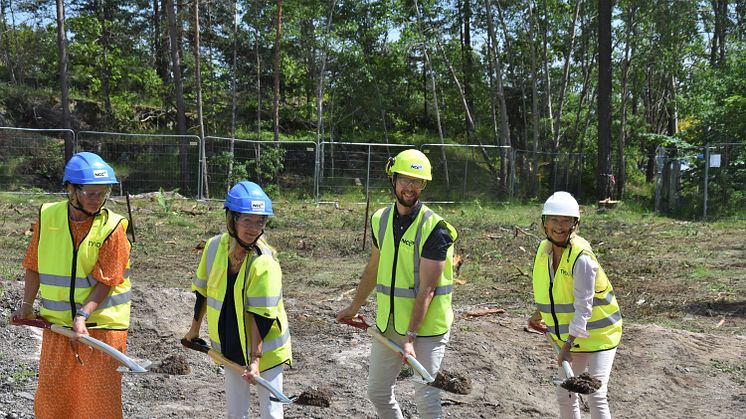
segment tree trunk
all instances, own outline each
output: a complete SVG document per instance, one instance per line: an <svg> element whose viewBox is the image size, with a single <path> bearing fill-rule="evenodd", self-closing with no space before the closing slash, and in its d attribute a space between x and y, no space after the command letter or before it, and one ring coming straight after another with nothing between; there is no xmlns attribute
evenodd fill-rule
<svg viewBox="0 0 746 419"><path fill-rule="evenodd" d="M254 50L256 63L256 91L257 99L256 122L256 126L257 140L261 139L261 131L262 115L261 74L260 38L260 33L258 29L258 18L257 22L254 26L254 31L255 41Z"/></svg>
<svg viewBox="0 0 746 419"><path fill-rule="evenodd" d="M324 41L323 48L321 52L321 60L317 83L316 94L317 113L316 128L316 140L317 148L319 147L322 139L323 113L323 103L324 77L326 69L327 57L328 39L332 24L334 14L334 10L336 6L336 0L332 0L326 27L324 31Z"/></svg>
<svg viewBox="0 0 746 419"><path fill-rule="evenodd" d="M3 44L4 50L4 57L11 81L14 85L18 83L15 74L15 63L11 55L12 50L10 43L10 33L15 33L15 27L13 27L12 32L8 29L5 16L6 16L6 11L5 0L0 0L0 17L2 25L1 29L2 31Z"/></svg>
<svg viewBox="0 0 746 419"><path fill-rule="evenodd" d="M500 145L509 147L511 146L509 121L508 117L503 84L502 65L499 54L497 41L493 25L492 17L491 13L492 5L490 0L485 0L485 6L487 14L487 19L488 31L494 50L492 54L494 58L495 75L497 87L496 91L500 113ZM507 182L509 166L502 150L500 152L501 158L500 175L502 182L501 186L507 190Z"/></svg>
<svg viewBox="0 0 746 419"><path fill-rule="evenodd" d="M96 7L97 15L101 28L101 32L99 40L101 46L102 52L101 93L104 104L105 116L104 121L104 125L107 129L111 127L113 119L113 114L110 97L110 88L111 70L108 57L109 49L109 38L110 32L106 22L109 20L109 13L112 7L104 0L100 2L96 1Z"/></svg>
<svg viewBox="0 0 746 419"><path fill-rule="evenodd" d="M274 139L275 142L279 142L279 109L280 87L280 66L281 52L280 47L282 23L282 0L277 0L277 10L275 34L274 53L273 69L274 75L274 88L273 117Z"/></svg>
<svg viewBox="0 0 746 419"><path fill-rule="evenodd" d="M67 62L67 44L65 28L65 17L63 0L56 0L57 37L58 44L59 66L59 75L61 96L62 116L62 121L64 129L71 129L71 124L69 110L68 85ZM73 151L73 139L66 136L65 145L65 160L67 161L72 157Z"/></svg>
<svg viewBox="0 0 746 419"><path fill-rule="evenodd" d="M424 42L427 38L424 33L422 26L422 15L419 7L418 0L414 0L418 25L418 31L423 41L422 48L426 66L426 70L430 77L430 82L437 128L441 147L441 159L444 165L444 169L446 188L450 190L450 177L448 167L448 163L444 143L444 136L441 122L435 76L426 43Z"/></svg>
<svg viewBox="0 0 746 419"><path fill-rule="evenodd" d="M199 12L199 0L194 0L194 27L193 31L194 41L195 73L195 81L197 113L200 139L200 166L203 178L201 180L203 187L201 193L200 199L209 198L209 187L207 177L205 147L205 135L203 115L202 96L201 73L200 33Z"/></svg>
<svg viewBox="0 0 746 419"><path fill-rule="evenodd" d="M621 74L620 93L621 97L620 110L620 123L618 145L618 157L616 183L616 194L619 199L623 199L624 195L626 179L626 159L625 155L626 137L626 124L628 93L628 79L631 57L631 51L634 33L636 5L631 5L627 11L628 15L625 34L626 38L624 57L622 63Z"/></svg>
<svg viewBox="0 0 746 419"><path fill-rule="evenodd" d="M554 116L552 134L553 136L552 149L554 153L559 153L559 145L562 134L561 121L564 105L564 98L569 81L569 77L570 63L575 42L576 34L576 25L582 0L576 0L575 8L570 29L570 36L566 46L563 69L563 77L561 81L560 90L557 102L557 114ZM556 160L553 160L552 175L553 181L556 185L557 175L557 165Z"/></svg>
<svg viewBox="0 0 746 419"><path fill-rule="evenodd" d="M231 125L230 129L231 135L229 146L230 159L228 163L227 174L227 178L230 179L232 175L235 156L235 145L237 106L237 53L238 31L238 27L237 6L238 0L234 0L232 10L233 19L232 46L231 80L230 79L231 99ZM230 189L229 180L226 184L226 192Z"/></svg>
<svg viewBox="0 0 746 419"><path fill-rule="evenodd" d="M472 91L473 60L473 56L471 42L471 9L470 0L463 0L462 7L463 38L461 47L463 59L463 89L467 104L470 109L474 109L474 103ZM469 129L469 122L465 121L467 129Z"/></svg>
<svg viewBox="0 0 746 419"><path fill-rule="evenodd" d="M177 36L177 29L175 12L173 0L166 0L166 9L169 31L171 62L176 100L177 112L176 116L177 124L177 135L186 136L186 125L185 104L183 94L183 84L181 72L181 62L179 52L179 42ZM181 178L181 186L183 191L188 191L190 179L188 161L188 139L182 136L179 140L179 155Z"/></svg>
<svg viewBox="0 0 746 419"><path fill-rule="evenodd" d="M538 154L540 135L539 118L540 116L538 92L538 85L539 71L537 63L537 58L536 43L531 41L531 80L532 102L532 163L528 172L529 180L529 184L528 197L535 197L538 191L537 183L538 177ZM540 29L533 11L532 0L528 2L529 19L533 34Z"/></svg>
<svg viewBox="0 0 746 419"><path fill-rule="evenodd" d="M598 99L598 153L597 194L600 200L611 196L611 160L610 156L611 146L611 108L612 76L611 57L612 53L611 44L611 26L612 0L599 0L598 25L599 60Z"/></svg>

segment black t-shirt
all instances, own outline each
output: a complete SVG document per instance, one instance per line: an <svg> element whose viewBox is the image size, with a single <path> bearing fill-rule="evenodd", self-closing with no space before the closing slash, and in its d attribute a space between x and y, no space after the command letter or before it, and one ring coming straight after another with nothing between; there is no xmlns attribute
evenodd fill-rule
<svg viewBox="0 0 746 419"><path fill-rule="evenodd" d="M449 231L442 221L434 229L426 240L423 247L421 257L438 261L445 261L448 250L453 241ZM416 218L422 207L422 203L418 201L410 214L404 215L399 215L394 205L393 229L394 238L395 244L399 242L403 235ZM379 247L373 231L371 231L374 246Z"/></svg>
<svg viewBox="0 0 746 419"><path fill-rule="evenodd" d="M228 359L240 365L246 365L245 359L242 350L240 337L239 333L244 333L239 328L236 313L234 299L234 287L238 273L231 273L228 268L226 290L218 322L218 333L221 344L221 350L223 355ZM253 313L252 314L257 324L261 338L264 339L267 335L275 319L269 319ZM197 304L201 303L198 296ZM250 330L250 325L247 325L247 330Z"/></svg>

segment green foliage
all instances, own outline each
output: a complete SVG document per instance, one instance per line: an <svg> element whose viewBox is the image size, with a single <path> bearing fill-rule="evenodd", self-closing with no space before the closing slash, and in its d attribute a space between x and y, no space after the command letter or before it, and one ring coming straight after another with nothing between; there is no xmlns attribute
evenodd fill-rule
<svg viewBox="0 0 746 419"><path fill-rule="evenodd" d="M269 193L274 188L271 184L276 178L279 172L284 169L285 150L281 147L265 146L261 148L258 158L246 161L245 166L248 177L260 185Z"/></svg>

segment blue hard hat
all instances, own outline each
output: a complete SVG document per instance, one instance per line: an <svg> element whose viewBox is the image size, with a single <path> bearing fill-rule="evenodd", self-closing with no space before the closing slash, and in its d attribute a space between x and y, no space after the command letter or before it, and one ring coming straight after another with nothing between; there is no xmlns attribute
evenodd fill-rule
<svg viewBox="0 0 746 419"><path fill-rule="evenodd" d="M242 181L231 188L226 198L224 207L234 212L240 213L269 216L273 216L272 202L263 190L258 184L248 181Z"/></svg>
<svg viewBox="0 0 746 419"><path fill-rule="evenodd" d="M64 171L63 183L69 182L73 184L78 184L82 185L89 184L118 184L114 169L96 154L89 152L81 152L72 156L66 165Z"/></svg>

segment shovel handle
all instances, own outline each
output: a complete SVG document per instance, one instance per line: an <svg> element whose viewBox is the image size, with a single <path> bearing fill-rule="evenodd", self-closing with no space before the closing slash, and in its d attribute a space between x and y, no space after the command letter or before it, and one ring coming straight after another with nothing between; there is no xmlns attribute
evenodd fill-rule
<svg viewBox="0 0 746 419"><path fill-rule="evenodd" d="M568 361L564 360L562 362L562 367L564 371L567 378L575 377L573 371ZM549 342L555 350L555 351L559 356L560 348L545 329L544 335Z"/></svg>
<svg viewBox="0 0 746 419"><path fill-rule="evenodd" d="M78 337L81 342L93 348L104 352L112 357L124 367L126 372L143 373L149 372L144 368L115 348L105 343L87 335L82 335ZM10 324L17 325L24 325L49 329L54 332L72 339L76 339L76 333L70 329L59 325L50 323L42 318L28 319L23 319L13 318Z"/></svg>
<svg viewBox="0 0 746 419"><path fill-rule="evenodd" d="M219 352L213 349L210 349L207 354L216 362L223 365L228 368L241 375L246 371L246 367L239 365L236 363L227 359ZM268 390L281 404L292 404L293 401L276 388L268 381L259 376L254 376L255 381L261 386Z"/></svg>

